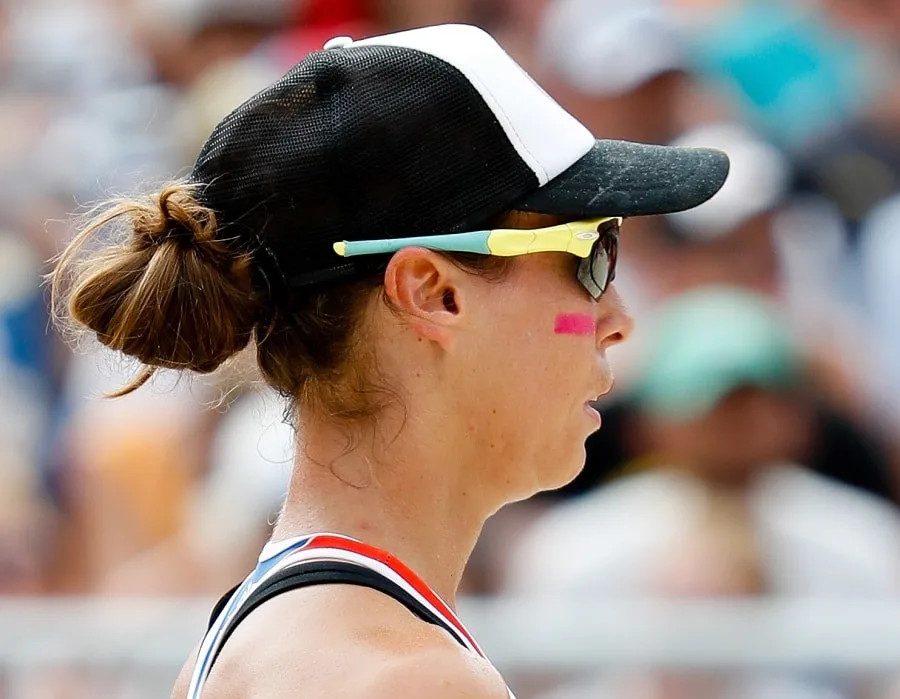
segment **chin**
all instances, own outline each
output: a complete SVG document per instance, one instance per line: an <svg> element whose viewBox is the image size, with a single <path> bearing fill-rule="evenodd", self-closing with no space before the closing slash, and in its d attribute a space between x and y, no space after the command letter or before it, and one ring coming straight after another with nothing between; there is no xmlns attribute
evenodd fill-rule
<svg viewBox="0 0 900 699"><path fill-rule="evenodd" d="M569 449L567 453L561 454L555 459L549 459L541 465L539 487L536 492L557 490L569 484L580 474L584 467L586 458L586 453L583 440L573 449Z"/></svg>
<svg viewBox="0 0 900 699"><path fill-rule="evenodd" d="M569 484L580 474L584 467L586 459L585 442L590 435L598 429L599 425L598 419L581 409L565 424L556 423L555 427L532 425L530 434L553 437L552 441L542 441L532 445L532 451L515 461L516 484L520 486L515 493L510 493L511 500L516 501L527 499L540 492L557 490Z"/></svg>

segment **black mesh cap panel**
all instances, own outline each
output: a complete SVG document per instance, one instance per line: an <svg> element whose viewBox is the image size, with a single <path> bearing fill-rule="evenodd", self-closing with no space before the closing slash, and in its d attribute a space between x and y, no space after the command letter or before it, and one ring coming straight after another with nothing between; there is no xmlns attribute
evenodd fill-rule
<svg viewBox="0 0 900 699"><path fill-rule="evenodd" d="M385 238L458 232L476 228L538 186L536 175L519 157L499 122L470 82L455 67L421 51L383 46L355 46L312 53L284 77L237 109L218 125L200 153L191 179L204 185L203 200L220 214L223 237L232 237L251 249L268 246L286 278L297 285L357 273L356 262L338 257L331 246L335 241Z"/></svg>

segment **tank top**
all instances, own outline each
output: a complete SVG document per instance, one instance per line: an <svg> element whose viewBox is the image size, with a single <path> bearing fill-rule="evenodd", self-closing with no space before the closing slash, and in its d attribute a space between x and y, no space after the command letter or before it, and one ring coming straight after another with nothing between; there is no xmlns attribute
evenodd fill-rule
<svg viewBox="0 0 900 699"><path fill-rule="evenodd" d="M284 592L307 586L325 584L351 584L375 589L393 598L425 622L441 627L468 651L488 660L483 651L452 609L416 574L391 554L352 538L332 533L319 533L266 544L261 553L256 567L244 581L223 596L214 608L206 634L201 644L188 689L187 699L199 699L210 672L227 639L246 616L265 601ZM510 699L516 699L510 690Z"/></svg>

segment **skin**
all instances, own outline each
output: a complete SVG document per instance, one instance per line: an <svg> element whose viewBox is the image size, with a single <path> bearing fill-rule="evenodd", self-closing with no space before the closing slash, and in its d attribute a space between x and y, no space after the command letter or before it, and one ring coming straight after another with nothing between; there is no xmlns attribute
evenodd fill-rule
<svg viewBox="0 0 900 699"><path fill-rule="evenodd" d="M298 452L284 513L274 532L275 541L313 531L333 531L355 537L395 554L452 606L466 562L486 519L503 505L569 482L583 466L585 438L600 425L585 403L612 388L613 380L605 352L630 334L632 322L614 288L595 302L575 279L576 257L562 253L544 253L515 258L510 276L499 282L467 273L441 255L421 248L407 248L394 255L385 274L384 291L393 308L373 297L363 331L377 359L380 380L394 388L402 400L385 407L374 421L348 426L302 410ZM466 651L439 628L423 623L392 599L368 589L331 585L292 591L265 603L241 624L226 645L204 690L204 699L252 697L342 697L507 698L504 681L489 663ZM590 336L557 335L554 320L561 313L588 314L595 318L596 332ZM561 222L557 217L530 214L516 217L519 228L536 228ZM172 697L185 697L194 658L184 668ZM346 451L348 436L355 447Z"/></svg>

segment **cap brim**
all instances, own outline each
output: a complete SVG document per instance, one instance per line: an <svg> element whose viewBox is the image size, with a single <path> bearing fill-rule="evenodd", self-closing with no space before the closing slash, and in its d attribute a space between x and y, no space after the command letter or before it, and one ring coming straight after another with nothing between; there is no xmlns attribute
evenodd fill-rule
<svg viewBox="0 0 900 699"><path fill-rule="evenodd" d="M539 213L586 217L607 216L620 216L624 217L672 213L693 208L710 199L723 185L728 175L729 159L724 152L712 149L652 145L614 140L598 140L590 151L573 165L544 186L526 196L515 208Z"/></svg>

